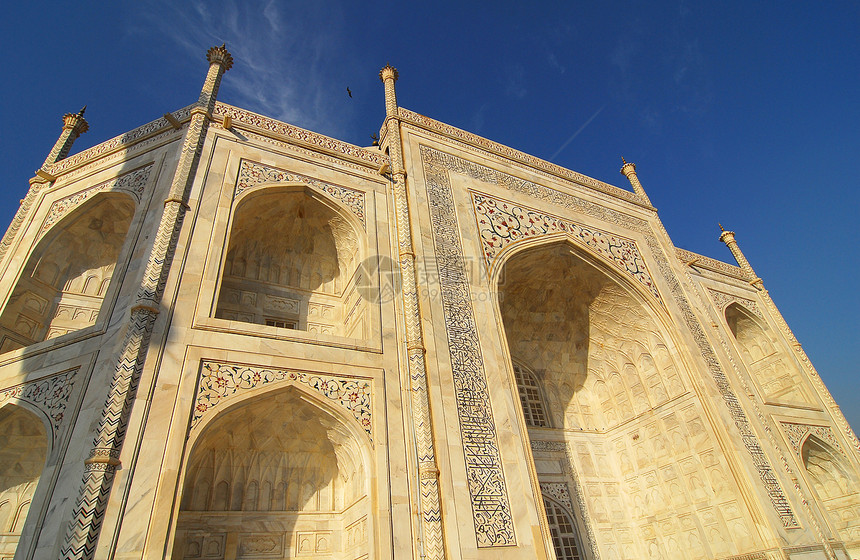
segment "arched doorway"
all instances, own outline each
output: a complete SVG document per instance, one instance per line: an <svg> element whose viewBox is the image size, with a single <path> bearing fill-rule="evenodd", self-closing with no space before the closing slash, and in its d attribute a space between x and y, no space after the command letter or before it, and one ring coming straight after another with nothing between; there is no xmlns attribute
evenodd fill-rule
<svg viewBox="0 0 860 560"><path fill-rule="evenodd" d="M231 227L215 316L223 319L315 333L364 339L368 336L367 306L355 288L362 282L360 267L364 234L351 218L331 201L303 186L267 187L248 192L237 204Z"/></svg>
<svg viewBox="0 0 860 560"><path fill-rule="evenodd" d="M682 557L681 545L689 558L711 558L748 552L755 546L752 520L737 500L738 488L695 393L689 391L686 370L661 303L617 268L565 239L536 242L509 253L498 278L499 308L521 402L532 407L535 395L545 395L546 425L524 413L536 460L535 468L540 486L567 487L582 494L570 497L572 522L578 530L564 533L577 544L577 554L591 558L593 548L605 557ZM646 534L654 517L667 519L665 539L619 541L618 534ZM700 509L706 503L724 503L729 513L721 519L703 518ZM531 380L516 373L525 366ZM548 521L555 510L545 505ZM594 535L595 542L584 542L585 535ZM546 449L564 449L554 455Z"/></svg>
<svg viewBox="0 0 860 560"><path fill-rule="evenodd" d="M100 193L60 221L49 230L31 254L0 318L0 351L7 351L66 334L95 324L134 214L135 204L130 196L118 193Z"/></svg>
<svg viewBox="0 0 860 560"><path fill-rule="evenodd" d="M810 433L803 442L801 449L801 457L809 482L818 496L834 527L843 539L852 541L860 537L860 494L858 490L860 483L853 474L844 455L816 435Z"/></svg>
<svg viewBox="0 0 860 560"><path fill-rule="evenodd" d="M222 412L209 423L196 441L188 458L173 555L173 559L224 558L251 556L282 558L306 557L321 558L357 558L368 553L369 489L366 442L347 422L295 388L286 388L244 401Z"/></svg>
<svg viewBox="0 0 860 560"><path fill-rule="evenodd" d="M46 463L49 448L45 425L36 415L22 407L12 404L8 404L0 408L0 532L3 536L0 540L0 557L11 558L15 551L37 486Z"/></svg>

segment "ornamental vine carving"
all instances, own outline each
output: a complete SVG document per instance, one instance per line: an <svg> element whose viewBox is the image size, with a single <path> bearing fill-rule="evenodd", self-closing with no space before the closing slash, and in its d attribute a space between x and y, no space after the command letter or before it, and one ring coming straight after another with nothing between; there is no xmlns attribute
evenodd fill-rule
<svg viewBox="0 0 860 560"><path fill-rule="evenodd" d="M542 493L563 505L570 514L573 515L573 510L571 497L566 483L560 482L540 482L540 488Z"/></svg>
<svg viewBox="0 0 860 560"><path fill-rule="evenodd" d="M345 187L317 180L300 174L279 169L243 159L241 162L234 194L234 199L247 189L265 183L294 182L301 182L332 197L342 203L359 218L363 226L365 226L365 198L362 192Z"/></svg>
<svg viewBox="0 0 860 560"><path fill-rule="evenodd" d="M372 440L371 383L367 380L334 376L289 369L280 369L234 364L227 364L204 360L191 423L192 430L199 425L203 418L222 403L242 392L267 385L283 383L293 383L307 387L347 410Z"/></svg>
<svg viewBox="0 0 860 560"><path fill-rule="evenodd" d="M496 258L507 247L520 241L557 233L562 233L575 242L608 259L617 267L634 278L660 302L660 295L657 289L635 242L631 240L596 228L583 226L561 218L474 191L470 191L477 224L481 239L483 254L488 271L492 271L496 265Z"/></svg>
<svg viewBox="0 0 860 560"><path fill-rule="evenodd" d="M63 420L73 385L74 378L78 371L78 368L26 382L0 390L0 406L6 402L24 401L42 411L50 421L52 432L52 439L55 443L59 435L59 430Z"/></svg>
<svg viewBox="0 0 860 560"><path fill-rule="evenodd" d="M54 202L51 207L39 233L40 237L72 210L97 193L107 191L128 193L140 204L153 166L150 164L143 167L98 184Z"/></svg>

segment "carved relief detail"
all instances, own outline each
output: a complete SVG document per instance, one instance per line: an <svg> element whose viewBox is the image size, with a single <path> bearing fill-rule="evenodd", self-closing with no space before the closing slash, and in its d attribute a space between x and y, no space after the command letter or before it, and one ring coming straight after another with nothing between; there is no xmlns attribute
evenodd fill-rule
<svg viewBox="0 0 860 560"><path fill-rule="evenodd" d="M363 225L365 225L365 198L362 192L345 187L317 180L294 172L290 172L243 159L241 162L235 191L234 198L250 187L266 183L295 182L304 183L315 189L325 193L342 203L357 216Z"/></svg>
<svg viewBox="0 0 860 560"><path fill-rule="evenodd" d="M371 388L370 382L362 379L344 378L301 371L270 368L204 361L191 424L191 429L195 428L206 414L225 400L229 399L238 393L265 385L283 382L293 382L310 388L344 408L354 417L368 435L372 437Z"/></svg>
<svg viewBox="0 0 860 560"><path fill-rule="evenodd" d="M442 167L431 165L424 168L430 205L443 311L452 369L453 381L466 465L466 470L478 547L508 546L516 542L513 523L501 461L483 359L473 310L471 305L464 258L447 171Z"/></svg>
<svg viewBox="0 0 860 560"><path fill-rule="evenodd" d="M13 402L17 400L23 401L36 407L47 416L51 424L53 440L57 439L71 392L75 376L78 372L77 368L38 379L22 383L8 388L0 389L0 405L8 401Z"/></svg>
<svg viewBox="0 0 860 560"><path fill-rule="evenodd" d="M482 247L486 265L489 271L494 269L497 256L510 245L523 240L556 233L563 233L575 242L608 259L617 267L632 276L658 300L662 300L635 242L617 235L594 228L584 226L510 202L493 198L485 194L470 191L476 219L481 236Z"/></svg>
<svg viewBox="0 0 860 560"><path fill-rule="evenodd" d="M39 233L39 238L69 212L84 202L96 193L105 191L120 192L126 192L132 195L139 204L148 181L153 165L149 165L106 181L64 198L53 203Z"/></svg>
<svg viewBox="0 0 860 560"><path fill-rule="evenodd" d="M248 111L217 101L213 114L221 116L229 116L235 121L303 143L335 153L339 156L344 156L356 159L378 168L382 163L389 161L387 157L377 150L372 150L357 146L338 140Z"/></svg>
<svg viewBox="0 0 860 560"><path fill-rule="evenodd" d="M803 442L808 435L811 434L816 436L844 455L845 453L832 430L829 426L823 426L803 424L788 422L780 422L781 426L796 454L800 455Z"/></svg>
<svg viewBox="0 0 860 560"><path fill-rule="evenodd" d="M541 482L540 484L541 492L560 503L566 508L568 512L573 512L572 502L570 494L566 483L560 482Z"/></svg>
<svg viewBox="0 0 860 560"><path fill-rule="evenodd" d="M755 301L747 299L708 288L708 292L721 312L723 312L727 306L733 303L737 303L756 315L763 320L765 318L757 305Z"/></svg>

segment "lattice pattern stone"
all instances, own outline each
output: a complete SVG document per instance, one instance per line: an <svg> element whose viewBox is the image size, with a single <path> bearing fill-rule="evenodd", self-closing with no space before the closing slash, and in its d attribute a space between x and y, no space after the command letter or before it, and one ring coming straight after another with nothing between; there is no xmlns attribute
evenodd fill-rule
<svg viewBox="0 0 860 560"><path fill-rule="evenodd" d="M565 507L569 513L573 513L572 501L567 484L562 482L540 482L540 488L542 493L547 496L554 499Z"/></svg>
<svg viewBox="0 0 860 560"><path fill-rule="evenodd" d="M477 224L480 232L483 252L487 268L491 271L495 268L498 255L507 247L522 240L558 233L566 234L568 238L611 261L615 266L632 276L659 301L660 295L635 242L620 236L594 228L580 225L570 221L480 193L470 191Z"/></svg>
<svg viewBox="0 0 860 560"><path fill-rule="evenodd" d="M238 196L245 190L251 187L266 183L293 182L301 182L332 197L342 203L357 216L363 225L365 225L365 199L363 193L349 188L320 181L303 175L248 161L249 160L241 160L234 198Z"/></svg>
<svg viewBox="0 0 860 560"><path fill-rule="evenodd" d="M30 381L0 390L0 405L6 402L23 401L36 407L47 416L51 423L53 442L59 436L59 429L62 423L73 385L74 378L79 369L73 369L39 379Z"/></svg>
<svg viewBox="0 0 860 560"><path fill-rule="evenodd" d="M279 369L204 361L191 424L193 430L206 415L223 402L241 392L266 385L284 382L291 382L302 385L315 391L344 408L351 414L367 434L372 437L371 386L370 381L348 378L344 378L294 370Z"/></svg>

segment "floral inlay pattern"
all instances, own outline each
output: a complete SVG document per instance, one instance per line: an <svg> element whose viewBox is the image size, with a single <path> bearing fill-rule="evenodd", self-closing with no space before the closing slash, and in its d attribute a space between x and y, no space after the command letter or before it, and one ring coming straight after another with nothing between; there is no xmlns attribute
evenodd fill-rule
<svg viewBox="0 0 860 560"><path fill-rule="evenodd" d="M758 317L764 320L764 317L757 305L755 301L722 292L709 288L707 289L719 309L724 312L726 307L733 303L737 303L747 309Z"/></svg>
<svg viewBox="0 0 860 560"><path fill-rule="evenodd" d="M152 169L152 163L146 166L113 179L108 180L57 201L53 203L39 233L39 238L53 225L62 219L66 214L97 193L107 191L127 192L133 196L136 201L140 203Z"/></svg>
<svg viewBox="0 0 860 560"><path fill-rule="evenodd" d="M841 453L844 453L831 427L785 422L780 423L795 453L800 455L803 442L809 434L811 434L821 439Z"/></svg>
<svg viewBox="0 0 860 560"><path fill-rule="evenodd" d="M299 174L252 162L242 159L240 166L234 197L238 197L245 189L266 183L297 182L304 183L313 188L325 193L342 203L359 218L363 226L365 225L365 201L363 192L345 187L328 183Z"/></svg>
<svg viewBox="0 0 860 560"><path fill-rule="evenodd" d="M72 389L74 378L78 370L74 369L20 384L0 390L0 405L8 401L20 400L28 403L43 411L50 421L54 442L58 436Z"/></svg>
<svg viewBox="0 0 860 560"><path fill-rule="evenodd" d="M241 392L265 385L283 382L300 384L310 388L349 411L372 440L371 383L363 379L345 378L289 369L279 369L204 361L191 424L192 430L199 424L203 417L226 400Z"/></svg>
<svg viewBox="0 0 860 560"><path fill-rule="evenodd" d="M486 265L491 272L495 268L498 255L510 245L523 240L551 234L562 233L572 240L609 259L614 265L632 276L652 294L657 300L661 300L660 295L634 241L626 238L591 227L585 227L570 221L480 193L470 191L476 218L481 237L483 254Z"/></svg>

